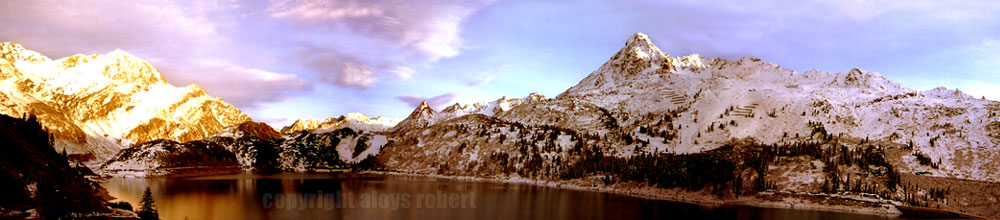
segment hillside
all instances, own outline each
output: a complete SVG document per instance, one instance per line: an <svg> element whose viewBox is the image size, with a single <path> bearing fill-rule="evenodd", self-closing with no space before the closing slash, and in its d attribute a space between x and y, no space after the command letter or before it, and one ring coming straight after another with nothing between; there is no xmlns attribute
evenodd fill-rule
<svg viewBox="0 0 1000 220"><path fill-rule="evenodd" d="M785 199L799 199L795 193L818 195L825 199L809 198L823 207L837 207L831 203L853 201L868 207L882 207L886 204L923 206L938 205L993 216L995 204L977 205L970 198L952 196L946 185L911 183L926 178L975 180L987 185L999 181L997 150L1000 102L970 97L957 90L937 89L919 92L899 85L875 73L856 69L834 73L815 70L801 73L751 57L734 60L702 57L696 54L674 57L662 52L641 32L626 40L626 45L597 70L555 98L526 103L495 114L467 114L455 116L419 107L393 130L389 142L378 154L378 161L390 170L412 173L483 177L493 179L519 178L589 185L604 185L605 189L621 189L629 193L681 189L720 196L753 199L753 203L768 204ZM634 184L653 186L658 189L636 188ZM899 212L875 208L872 212ZM973 192L966 189L956 194ZM718 200L704 197L706 202Z"/></svg>
<svg viewBox="0 0 1000 220"><path fill-rule="evenodd" d="M87 179L67 161L66 156L56 151L52 146L50 134L43 129L34 116L26 118L15 118L0 114L0 194L5 196L0 197L0 218L25 218L33 214L37 217L56 218L83 214L101 216L112 216L112 211L106 205L104 190L95 183Z"/></svg>
<svg viewBox="0 0 1000 220"><path fill-rule="evenodd" d="M310 131L297 131L283 136L266 124L255 122L245 122L235 126L228 127L204 139L185 142L178 142L162 139L147 142L124 149L100 166L99 172L104 175L119 176L162 176L269 170L302 171L350 168L372 155L376 154L387 141L386 136L366 130L355 130L349 127L335 127L317 128Z"/></svg>

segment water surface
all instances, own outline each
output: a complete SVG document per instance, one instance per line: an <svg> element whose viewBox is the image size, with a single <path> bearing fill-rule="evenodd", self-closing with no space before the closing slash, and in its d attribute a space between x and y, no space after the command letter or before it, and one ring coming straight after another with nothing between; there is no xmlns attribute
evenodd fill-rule
<svg viewBox="0 0 1000 220"><path fill-rule="evenodd" d="M385 175L364 175L344 173L279 173L275 174L242 174L181 178L110 178L102 184L114 196L137 206L145 187L151 187L161 219L432 219L436 220L453 219L863 219L899 219L895 218L845 213L736 206L709 207L683 203L638 198L614 194L563 189L520 184L488 183L417 177Z"/></svg>

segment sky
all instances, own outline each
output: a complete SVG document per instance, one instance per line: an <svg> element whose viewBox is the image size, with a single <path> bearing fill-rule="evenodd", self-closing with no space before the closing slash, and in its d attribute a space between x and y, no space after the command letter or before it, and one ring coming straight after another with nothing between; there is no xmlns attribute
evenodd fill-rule
<svg viewBox="0 0 1000 220"><path fill-rule="evenodd" d="M264 1L201 0L73 1L13 0L0 2L0 42L13 41L55 59L76 54L104 54L119 48L150 62L175 86L202 85L210 95L221 97L255 119L280 128L299 118L322 119L359 111L367 115L403 118L425 99L435 110L451 104L494 100L503 96L522 97L536 91L552 98L582 80L618 51L631 34L645 32L658 47L673 56L695 53L703 56L730 59L752 56L801 72L814 69L835 72L856 68L880 73L887 78L917 91L939 87L956 88L973 96L1000 100L1000 1L906 1L884 0L759 1L695 0L688 1L636 0L583 1L569 0L495 0L473 1L430 0Z"/></svg>

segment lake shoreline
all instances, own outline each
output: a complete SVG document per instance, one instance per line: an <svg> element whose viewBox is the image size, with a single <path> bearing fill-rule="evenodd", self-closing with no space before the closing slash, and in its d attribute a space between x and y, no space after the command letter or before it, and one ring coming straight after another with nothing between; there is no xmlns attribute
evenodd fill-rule
<svg viewBox="0 0 1000 220"><path fill-rule="evenodd" d="M824 195L807 193L785 192L765 192L755 196L743 196L731 199L721 199L704 191L688 191L680 189L664 189L646 186L636 183L618 183L610 185L610 187L598 185L599 181L588 181L579 179L569 180L536 180L517 177L498 178L411 173L394 171L362 171L361 174L372 174L423 177L463 181L501 183L523 184L564 189L608 193L646 199L685 203L711 207L730 206L745 206L763 208L774 208L798 210L824 211L892 217L901 217L905 211L913 211L915 208L923 212L930 212L937 216L957 216L971 218L983 218L974 215L941 209L905 206L897 201L883 200L874 201L870 198L850 195ZM844 204L825 204L817 201L835 202Z"/></svg>
<svg viewBox="0 0 1000 220"><path fill-rule="evenodd" d="M906 206L897 201L870 198L858 195L820 194L793 192L763 192L754 196L742 196L735 198L721 199L705 191L689 191L681 189L666 189L647 186L641 183L617 183L605 186L599 179L545 180L526 179L519 177L482 177L411 173L394 171L352 171L348 169L321 169L306 171L294 171L290 173L346 173L425 177L441 179L476 182L503 183L521 184L582 191L608 193L646 199L685 203L711 207L732 206L745 206L763 208L773 208L799 210L826 211L880 216L887 217L899 217L905 212L928 213L932 216L945 216L971 218L983 218L979 216L943 209ZM184 172L144 173L140 171L128 172L119 171L112 175L99 175L103 178L153 178L182 178L259 172L238 169L212 170L207 171L200 169L183 168Z"/></svg>

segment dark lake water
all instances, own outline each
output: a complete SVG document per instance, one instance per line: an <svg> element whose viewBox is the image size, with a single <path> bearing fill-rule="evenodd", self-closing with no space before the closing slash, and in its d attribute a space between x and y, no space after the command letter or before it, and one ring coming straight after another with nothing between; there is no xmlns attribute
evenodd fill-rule
<svg viewBox="0 0 1000 220"><path fill-rule="evenodd" d="M181 178L110 178L102 184L112 195L137 206L145 187L151 187L161 219L432 219L436 220L453 219L896 219L875 216L830 212L732 206L709 207L690 204L638 198L614 194L515 184L470 182L432 178L383 175L364 175L341 173L278 173L274 174L242 174Z"/></svg>

